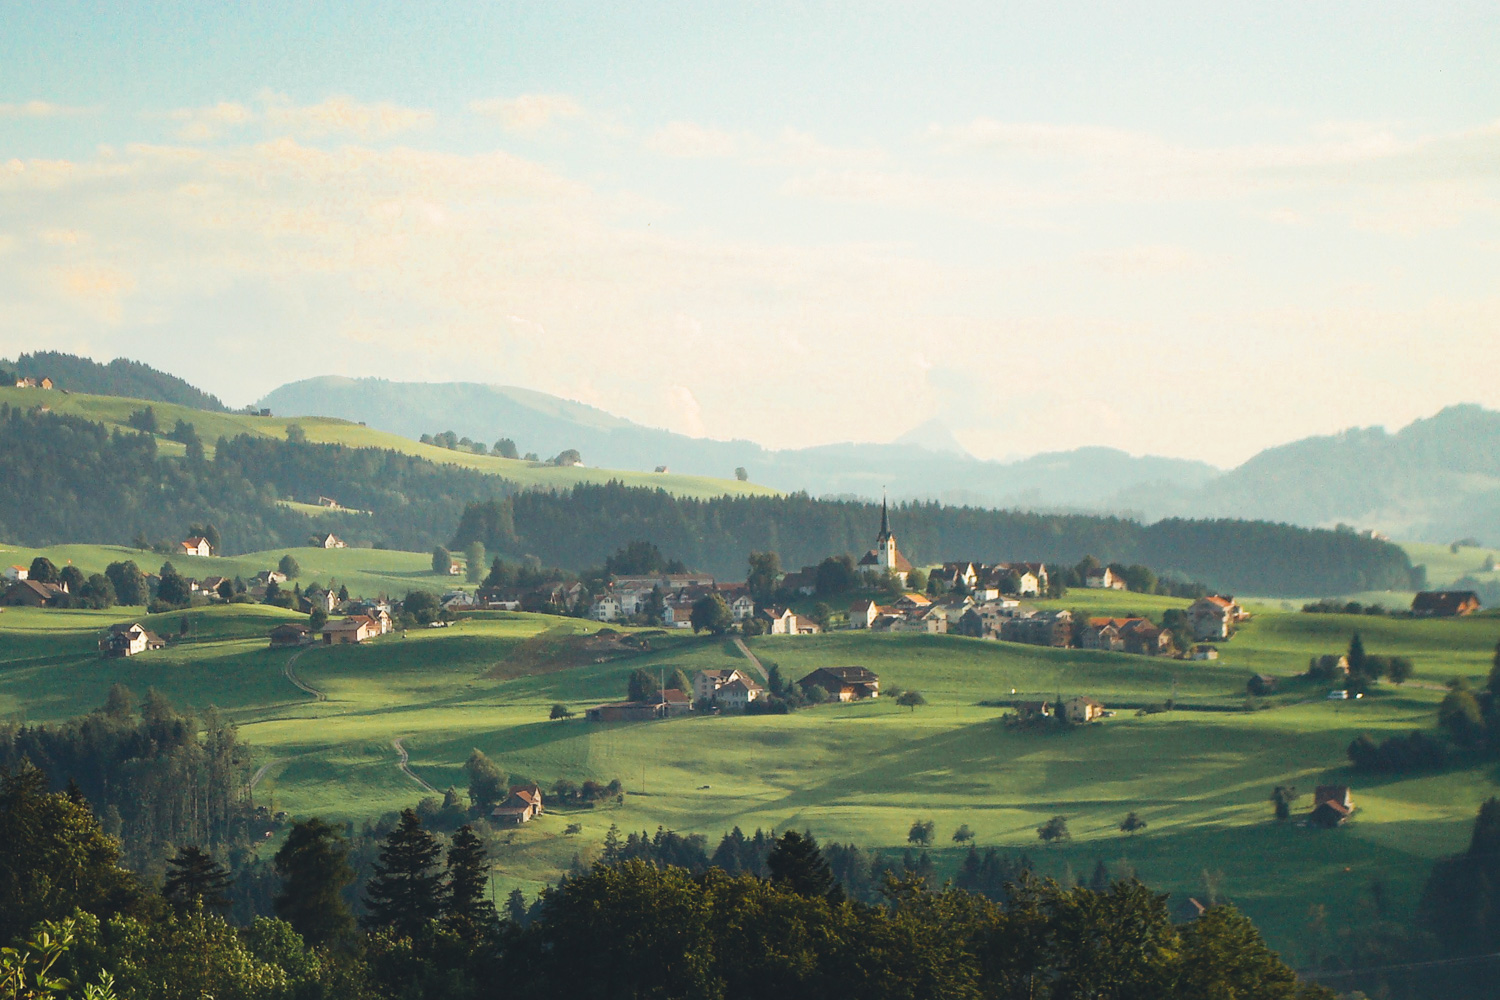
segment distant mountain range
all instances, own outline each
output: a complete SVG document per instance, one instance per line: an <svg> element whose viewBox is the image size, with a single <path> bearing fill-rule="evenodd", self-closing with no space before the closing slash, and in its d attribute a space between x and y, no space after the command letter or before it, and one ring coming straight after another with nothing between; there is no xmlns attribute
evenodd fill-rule
<svg viewBox="0 0 1500 1000"><path fill-rule="evenodd" d="M979 460L965 453L948 428L933 421L887 444L850 443L777 451L746 441L712 441L634 423L596 408L526 389L471 383L410 383L322 376L281 386L257 404L278 413L338 416L411 437L448 430L490 443L503 436L543 457L576 447L586 463L597 467L649 470L666 464L674 472L725 477L743 466L752 480L784 491L805 491L816 496L876 498L886 489L895 499L932 499L951 504L1118 513L1150 521L1166 516L1250 518L1327 528L1342 523L1416 541L1446 542L1466 536L1492 542L1500 532L1500 413L1467 404L1450 407L1393 434L1375 427L1274 446L1228 472L1198 461L1128 454L1112 448L1088 447L1005 462Z"/></svg>
<svg viewBox="0 0 1500 1000"><path fill-rule="evenodd" d="M775 452L747 440L717 441L636 424L593 407L521 388L470 383L409 383L321 376L279 387L256 404L277 413L337 416L410 437L449 430L491 444L502 436L513 439L522 452L535 452L544 458L570 448L579 450L586 464L607 468L651 470L664 465L674 472L725 477L744 467L751 480L786 492L805 491L814 495L878 498L885 489L896 499L927 498L974 506L1096 510L1107 508L1110 498L1122 488L1171 491L1198 489L1218 473L1202 462L1154 457L1137 458L1110 448L1085 448L1006 463L979 460L967 454L946 426L934 421L889 444L838 444Z"/></svg>

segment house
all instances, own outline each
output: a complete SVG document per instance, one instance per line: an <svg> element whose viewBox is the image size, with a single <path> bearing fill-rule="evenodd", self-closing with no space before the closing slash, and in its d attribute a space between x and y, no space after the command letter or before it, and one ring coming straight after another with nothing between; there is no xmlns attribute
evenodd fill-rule
<svg viewBox="0 0 1500 1000"><path fill-rule="evenodd" d="M662 611L661 620L664 626L672 628L691 628L691 615L694 602L690 600L678 600L674 600L666 603Z"/></svg>
<svg viewBox="0 0 1500 1000"><path fill-rule="evenodd" d="M262 570L254 576L255 583L263 587L273 582L279 585L285 583L288 579L287 575L277 570Z"/></svg>
<svg viewBox="0 0 1500 1000"><path fill-rule="evenodd" d="M798 634L799 620L798 616L788 608L763 608L757 614L766 625L768 634L775 635L793 635Z"/></svg>
<svg viewBox="0 0 1500 1000"><path fill-rule="evenodd" d="M810 596L816 593L817 573L816 567L807 566L794 573L785 574L780 581L780 587L791 592L804 596Z"/></svg>
<svg viewBox="0 0 1500 1000"><path fill-rule="evenodd" d="M446 610L452 611L473 609L479 600L472 594L466 591L456 590L445 593L440 599L441 606Z"/></svg>
<svg viewBox="0 0 1500 1000"><path fill-rule="evenodd" d="M1277 678L1270 675L1257 673L1252 676L1247 683L1247 691L1251 696L1262 697L1274 693L1277 687Z"/></svg>
<svg viewBox="0 0 1500 1000"><path fill-rule="evenodd" d="M1102 568L1091 570L1085 576L1085 587L1092 589L1107 589L1122 590L1126 589L1123 579L1114 573L1108 566Z"/></svg>
<svg viewBox="0 0 1500 1000"><path fill-rule="evenodd" d="M1332 828L1342 825L1352 814L1355 808L1349 786L1327 785L1316 787L1314 794L1314 806L1308 818L1309 822L1313 825L1325 828Z"/></svg>
<svg viewBox="0 0 1500 1000"><path fill-rule="evenodd" d="M1052 703L1045 701L1021 701L1014 704L1017 717L1020 721L1029 722L1052 717Z"/></svg>
<svg viewBox="0 0 1500 1000"><path fill-rule="evenodd" d="M213 556L213 548L206 538L200 537L192 537L179 542L182 554L205 557Z"/></svg>
<svg viewBox="0 0 1500 1000"><path fill-rule="evenodd" d="M742 675L736 679L722 686L718 691L716 699L721 708L727 711L746 711L750 703L765 696L765 690L759 684Z"/></svg>
<svg viewBox="0 0 1500 1000"><path fill-rule="evenodd" d="M1192 647L1189 658L1193 660L1206 661L1218 660L1219 656L1219 652L1216 646L1205 644L1199 644Z"/></svg>
<svg viewBox="0 0 1500 1000"><path fill-rule="evenodd" d="M317 505L332 510L338 510L343 509L339 502L333 498L322 496L317 497Z"/></svg>
<svg viewBox="0 0 1500 1000"><path fill-rule="evenodd" d="M321 628L324 645L359 643L382 634L380 625L376 620L364 615L356 615L336 621L329 621Z"/></svg>
<svg viewBox="0 0 1500 1000"><path fill-rule="evenodd" d="M1088 696L1077 696L1063 701L1063 706L1066 717L1071 723L1084 724L1094 721L1103 715L1104 707L1100 702Z"/></svg>
<svg viewBox="0 0 1500 1000"><path fill-rule="evenodd" d="M1125 652L1141 655L1162 655L1170 650L1173 637L1171 631L1157 627L1147 619L1137 618L1129 620L1119 628L1125 644Z"/></svg>
<svg viewBox="0 0 1500 1000"><path fill-rule="evenodd" d="M897 577L903 587L913 569L912 565L899 551L895 537L889 526L887 502L883 499L882 503L881 524L876 540L876 546L860 559L856 567L858 571L883 575L888 573Z"/></svg>
<svg viewBox="0 0 1500 1000"><path fill-rule="evenodd" d="M619 598L608 594L596 598L590 609L589 616L592 620L613 622L625 617Z"/></svg>
<svg viewBox="0 0 1500 1000"><path fill-rule="evenodd" d="M315 541L318 547L326 549L339 549L346 548L346 543L331 533L323 533L315 536Z"/></svg>
<svg viewBox="0 0 1500 1000"><path fill-rule="evenodd" d="M932 601L924 595L913 592L908 592L903 594L894 602L893 607L904 614L919 609L924 609L932 605Z"/></svg>
<svg viewBox="0 0 1500 1000"><path fill-rule="evenodd" d="M0 605L9 606L42 607L54 607L69 593L65 584L42 583L28 579L16 581L0 595Z"/></svg>
<svg viewBox="0 0 1500 1000"><path fill-rule="evenodd" d="M971 590L977 586L979 578L975 565L971 562L945 562L936 574L949 589L961 586L967 590Z"/></svg>
<svg viewBox="0 0 1500 1000"><path fill-rule="evenodd" d="M534 784L512 788L507 799L492 810L491 817L497 823L509 825L522 825L541 815L544 810L541 789Z"/></svg>
<svg viewBox="0 0 1500 1000"><path fill-rule="evenodd" d="M272 648L299 646L312 642L313 638L309 627L293 623L287 623L272 629L269 636L270 644Z"/></svg>
<svg viewBox="0 0 1500 1000"><path fill-rule="evenodd" d="M854 602L850 607L848 614L850 628L869 628L883 611L873 600L862 599Z"/></svg>
<svg viewBox="0 0 1500 1000"><path fill-rule="evenodd" d="M843 667L819 668L801 679L798 683L805 688L810 685L820 687L827 691L832 699L842 702L879 697L879 677L871 671L861 666L845 666Z"/></svg>
<svg viewBox="0 0 1500 1000"><path fill-rule="evenodd" d="M1227 639L1231 636L1234 626L1247 619L1248 615L1243 610L1232 598L1219 595L1209 595L1196 600L1186 609L1193 632L1193 639L1198 641Z"/></svg>
<svg viewBox="0 0 1500 1000"><path fill-rule="evenodd" d="M1123 651L1126 643L1114 618L1091 618L1080 636L1079 646L1084 649L1112 651Z"/></svg>
<svg viewBox="0 0 1500 1000"><path fill-rule="evenodd" d="M727 602L728 606L735 621L740 622L753 616L755 609L755 601L747 592L734 595Z"/></svg>
<svg viewBox="0 0 1500 1000"><path fill-rule="evenodd" d="M0 572L0 577L6 580L14 582L28 579L29 575L29 571L28 567L17 565L11 565Z"/></svg>
<svg viewBox="0 0 1500 1000"><path fill-rule="evenodd" d="M1073 622L1071 612L1064 610L1037 612L1018 609L1016 613L1002 621L999 638L1006 641L1065 648L1071 644Z"/></svg>
<svg viewBox="0 0 1500 1000"><path fill-rule="evenodd" d="M1427 591L1416 593L1411 606L1412 615L1420 617L1445 617L1466 616L1481 609L1481 605L1476 593L1472 591Z"/></svg>
<svg viewBox="0 0 1500 1000"><path fill-rule="evenodd" d="M724 686L737 680L750 681L749 677L737 669L710 669L699 671L692 680L692 694L695 701L705 701L712 700L716 693Z"/></svg>
<svg viewBox="0 0 1500 1000"><path fill-rule="evenodd" d="M100 653L106 657L126 657L149 650L165 649L166 643L163 638L138 623L125 623L110 626L99 641Z"/></svg>
<svg viewBox="0 0 1500 1000"><path fill-rule="evenodd" d="M220 587L226 582L230 582L232 587L232 582L223 576L210 576L199 582L198 586L201 591L212 599L217 599L219 594Z"/></svg>
<svg viewBox="0 0 1500 1000"><path fill-rule="evenodd" d="M948 630L949 616L946 608L939 606L931 606L910 611L892 622L889 627L890 631L903 632L922 632L934 634L946 634Z"/></svg>

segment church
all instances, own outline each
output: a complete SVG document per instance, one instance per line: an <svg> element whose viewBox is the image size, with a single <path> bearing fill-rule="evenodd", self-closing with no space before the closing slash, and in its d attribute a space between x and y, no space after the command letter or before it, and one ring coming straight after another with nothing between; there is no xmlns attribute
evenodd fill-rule
<svg viewBox="0 0 1500 1000"><path fill-rule="evenodd" d="M876 547L866 553L859 562L857 568L862 572L883 574L889 572L900 580L902 586L906 586L909 574L913 571L913 566L899 551L895 537L889 526L887 502L883 497L880 530L876 539Z"/></svg>

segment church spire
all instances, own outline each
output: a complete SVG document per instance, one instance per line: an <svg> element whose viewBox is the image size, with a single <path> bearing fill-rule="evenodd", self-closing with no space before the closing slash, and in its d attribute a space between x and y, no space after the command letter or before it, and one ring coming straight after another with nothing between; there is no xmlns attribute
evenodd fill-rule
<svg viewBox="0 0 1500 1000"><path fill-rule="evenodd" d="M888 508L886 495L883 492L882 503L882 511L880 531L877 540L882 541L890 537L890 532L888 518Z"/></svg>

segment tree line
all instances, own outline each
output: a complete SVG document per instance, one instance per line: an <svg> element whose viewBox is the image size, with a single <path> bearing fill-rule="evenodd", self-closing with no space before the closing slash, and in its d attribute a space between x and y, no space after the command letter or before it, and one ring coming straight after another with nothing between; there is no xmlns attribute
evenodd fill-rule
<svg viewBox="0 0 1500 1000"><path fill-rule="evenodd" d="M1405 553L1396 545L1357 535L1260 522L1173 519L1146 525L1120 517L997 510L919 502L894 507L891 517L903 553L916 564L969 559L993 562L1025 559L1072 565L1091 554L1105 564L1151 566L1163 577L1174 574L1224 591L1284 595L1409 587L1414 572ZM660 490L611 484L581 484L564 491L527 491L466 506L449 547L480 541L493 553L534 555L545 564L575 569L598 564L604 554L645 538L687 564L729 580L742 572L746 552L775 552L783 566L815 565L832 554L861 555L871 544L879 519L879 506L861 501L815 499L809 496L684 498Z"/></svg>

